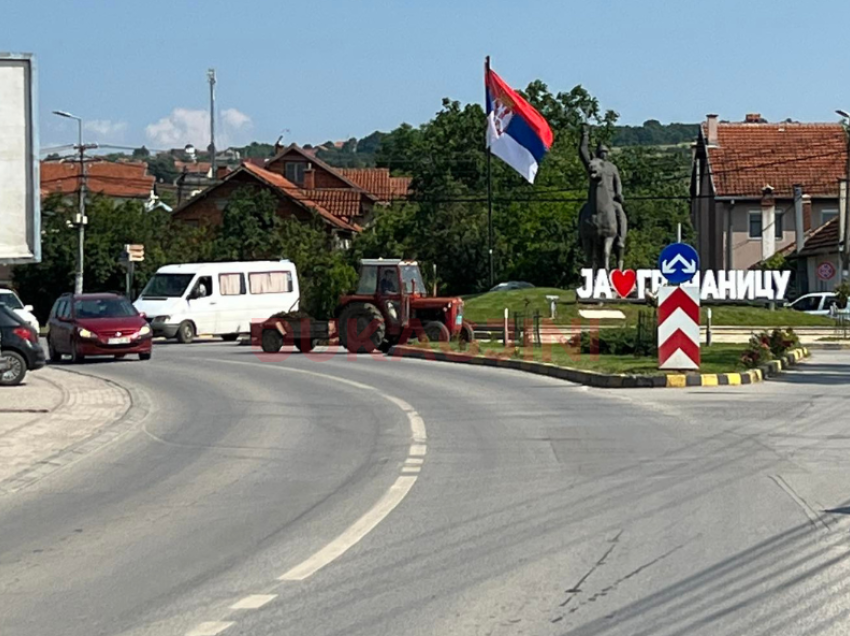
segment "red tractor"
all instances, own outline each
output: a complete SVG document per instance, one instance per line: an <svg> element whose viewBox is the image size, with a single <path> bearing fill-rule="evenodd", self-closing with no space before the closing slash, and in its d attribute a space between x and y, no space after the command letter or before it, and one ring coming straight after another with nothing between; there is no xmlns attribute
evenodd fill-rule
<svg viewBox="0 0 850 636"><path fill-rule="evenodd" d="M363 259L360 265L360 278L357 290L353 294L342 296L335 312L335 323L310 319L288 321L273 317L263 323L256 338L266 352L277 352L283 344L294 344L301 351L310 351L318 340L329 340L337 336L341 345L356 353L368 353L378 349L385 352L395 345L414 340L445 342L455 339L469 343L475 339L471 324L463 320L463 300L458 297L429 297L417 262L394 259Z"/></svg>

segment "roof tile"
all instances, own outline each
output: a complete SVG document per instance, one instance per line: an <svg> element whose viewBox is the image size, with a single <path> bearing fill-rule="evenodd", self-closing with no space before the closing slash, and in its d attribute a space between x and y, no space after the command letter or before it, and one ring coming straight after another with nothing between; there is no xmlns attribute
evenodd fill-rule
<svg viewBox="0 0 850 636"><path fill-rule="evenodd" d="M759 197L766 186L772 186L776 198L789 198L793 196L793 185L801 185L804 192L813 196L838 197L838 180L846 176L847 138L842 124L822 123L807 124L795 123L730 123L720 122L718 126L717 146L708 146L708 156L717 196ZM707 139L707 126L703 123L703 137Z"/></svg>
<svg viewBox="0 0 850 636"><path fill-rule="evenodd" d="M147 174L147 164L140 162L120 162L94 161L86 164L86 187L91 192L118 198L148 198L154 186L155 178ZM57 194L69 195L78 192L80 188L80 164L75 161L41 161L40 184L42 196Z"/></svg>

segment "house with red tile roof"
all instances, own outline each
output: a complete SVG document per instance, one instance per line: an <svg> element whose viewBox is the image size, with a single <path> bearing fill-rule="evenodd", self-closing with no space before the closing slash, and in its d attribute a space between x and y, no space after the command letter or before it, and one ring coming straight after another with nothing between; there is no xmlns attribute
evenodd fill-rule
<svg viewBox="0 0 850 636"><path fill-rule="evenodd" d="M305 189L288 180L282 175L245 161L240 167L224 176L220 182L206 189L177 208L173 214L174 218L193 226L218 225L222 222L222 213L233 193L240 188L248 186L265 189L274 194L278 202L277 214L282 218L305 222L317 218L323 222L328 231L343 244L361 229L359 223L361 215L359 192L352 197L339 196L335 193Z"/></svg>
<svg viewBox="0 0 850 636"><path fill-rule="evenodd" d="M112 162L96 159L86 162L86 187L89 193L102 195L121 200L148 200L154 187L155 178L147 173L147 164L143 162ZM58 193L64 196L76 196L81 186L81 175L79 161L41 161L40 184L42 198Z"/></svg>
<svg viewBox="0 0 850 636"><path fill-rule="evenodd" d="M387 168L341 169L329 165L309 151L294 144L278 150L275 156L262 163L244 160L238 169L223 176L220 182L204 190L178 207L174 214L174 218L196 225L221 223L221 213L236 188L248 185L269 189L279 200L278 212L282 217L303 220L315 214L324 221L328 230L343 241L347 240L367 222L375 206L388 204L395 200L407 197L410 186L410 178L391 176Z"/></svg>
<svg viewBox="0 0 850 636"><path fill-rule="evenodd" d="M717 115L709 115L701 127L694 149L690 189L692 221L697 234L697 246L703 269L748 269L778 253L791 256L795 251L796 222L794 200L794 186L801 186L803 195L803 231L810 239L815 230L839 216L840 183L846 176L847 154L847 135L840 123L766 122L759 114L749 114L743 122L720 121ZM808 287L803 274L798 290L803 291Z"/></svg>

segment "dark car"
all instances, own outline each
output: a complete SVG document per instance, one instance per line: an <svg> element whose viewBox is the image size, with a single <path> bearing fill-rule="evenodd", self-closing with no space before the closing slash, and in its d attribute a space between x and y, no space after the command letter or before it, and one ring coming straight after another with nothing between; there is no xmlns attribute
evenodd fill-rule
<svg viewBox="0 0 850 636"><path fill-rule="evenodd" d="M2 359L0 359L0 386L10 386L20 384L26 375L27 371L39 369L45 365L45 354L39 342L38 333L12 310L4 306L0 306L0 350L2 350Z"/></svg>
<svg viewBox="0 0 850 636"><path fill-rule="evenodd" d="M534 288L534 285L528 282L520 281L507 281L496 285L489 291L493 292L514 290Z"/></svg>
<svg viewBox="0 0 850 636"><path fill-rule="evenodd" d="M140 360L150 360L152 352L152 331L146 320L123 295L106 293L91 294L65 294L58 299L52 308L49 319L48 344L49 355L52 362L59 362L63 355L70 355L73 362L80 362L88 356L113 356L120 359L129 354L138 354Z"/></svg>

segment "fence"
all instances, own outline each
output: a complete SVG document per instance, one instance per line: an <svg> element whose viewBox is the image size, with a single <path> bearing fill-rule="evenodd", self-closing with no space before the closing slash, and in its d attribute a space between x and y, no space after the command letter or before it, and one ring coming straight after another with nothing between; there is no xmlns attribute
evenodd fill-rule
<svg viewBox="0 0 850 636"><path fill-rule="evenodd" d="M536 309L530 317L525 314L517 312L513 312L513 328L511 333L507 335L508 339L525 346L541 346L542 342L540 330L541 315Z"/></svg>

